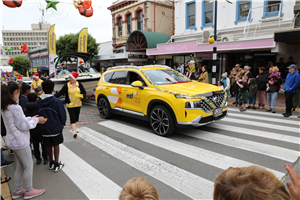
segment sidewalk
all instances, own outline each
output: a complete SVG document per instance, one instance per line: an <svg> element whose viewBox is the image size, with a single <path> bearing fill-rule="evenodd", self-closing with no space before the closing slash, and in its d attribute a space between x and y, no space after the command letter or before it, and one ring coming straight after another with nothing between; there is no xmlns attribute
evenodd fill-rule
<svg viewBox="0 0 300 200"><path fill-rule="evenodd" d="M286 109L285 102L285 97L284 93L278 93L276 106L275 109L277 111L281 111L285 112L285 107ZM235 98L230 98L228 101L228 105L230 106L234 106L233 105L232 103L235 102ZM265 110L268 109L268 102L266 98L266 101ZM297 107L296 112L300 113L300 108L298 108ZM258 105L256 102L256 107L258 107ZM297 113L296 115L298 115Z"/></svg>

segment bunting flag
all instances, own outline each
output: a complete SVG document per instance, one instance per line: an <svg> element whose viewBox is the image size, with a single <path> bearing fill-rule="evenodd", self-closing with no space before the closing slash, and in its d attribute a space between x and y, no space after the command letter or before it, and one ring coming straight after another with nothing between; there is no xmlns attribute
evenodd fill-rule
<svg viewBox="0 0 300 200"><path fill-rule="evenodd" d="M26 72L27 77L29 77L29 73L27 69L27 74Z"/></svg>

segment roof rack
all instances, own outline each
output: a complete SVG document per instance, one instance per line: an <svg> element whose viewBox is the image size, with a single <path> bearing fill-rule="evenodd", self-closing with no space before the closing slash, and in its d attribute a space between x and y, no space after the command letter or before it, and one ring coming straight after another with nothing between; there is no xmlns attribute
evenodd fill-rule
<svg viewBox="0 0 300 200"><path fill-rule="evenodd" d="M151 65L139 66L135 66L126 65L122 66L118 66L107 68L107 71L112 70L118 69L133 68L139 70L141 70L141 67L148 67L163 68L170 68L169 66L163 65Z"/></svg>

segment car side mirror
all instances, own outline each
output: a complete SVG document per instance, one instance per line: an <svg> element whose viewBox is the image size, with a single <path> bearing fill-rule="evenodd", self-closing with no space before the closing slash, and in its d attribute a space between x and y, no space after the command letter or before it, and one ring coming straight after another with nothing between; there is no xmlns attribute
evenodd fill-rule
<svg viewBox="0 0 300 200"><path fill-rule="evenodd" d="M133 82L132 82L131 86L133 87L137 87L141 89L143 89L143 83L140 81L135 81Z"/></svg>

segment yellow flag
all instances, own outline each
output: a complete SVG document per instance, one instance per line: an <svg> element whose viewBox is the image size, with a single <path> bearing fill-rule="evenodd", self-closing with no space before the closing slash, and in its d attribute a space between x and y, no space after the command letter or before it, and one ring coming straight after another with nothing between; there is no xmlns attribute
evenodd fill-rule
<svg viewBox="0 0 300 200"><path fill-rule="evenodd" d="M51 77L55 76L55 64L54 59L57 57L56 52L56 39L54 31L55 27L55 23L54 26L53 24L49 30L48 37L48 48L49 64L49 76Z"/></svg>
<svg viewBox="0 0 300 200"><path fill-rule="evenodd" d="M88 30L87 28L83 28L80 32L79 34L78 43L78 52L87 53L87 46L88 34Z"/></svg>
<svg viewBox="0 0 300 200"><path fill-rule="evenodd" d="M27 77L29 77L29 73L27 69L27 74L26 72Z"/></svg>

